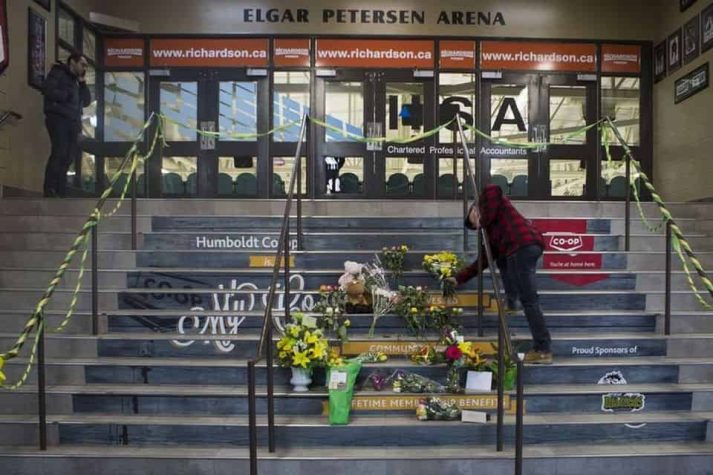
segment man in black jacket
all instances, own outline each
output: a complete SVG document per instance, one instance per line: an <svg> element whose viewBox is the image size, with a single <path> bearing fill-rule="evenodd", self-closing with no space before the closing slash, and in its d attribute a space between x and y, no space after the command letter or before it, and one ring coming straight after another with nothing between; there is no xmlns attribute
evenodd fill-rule
<svg viewBox="0 0 713 475"><path fill-rule="evenodd" d="M85 82L85 75L88 64L86 59L81 53L72 53L65 64L57 63L52 67L43 85L44 105L44 111L46 119L46 126L51 140L51 153L45 170L44 193L47 197L66 196L66 175L70 166L79 153L79 139L81 132L82 109L91 103L91 94Z"/></svg>

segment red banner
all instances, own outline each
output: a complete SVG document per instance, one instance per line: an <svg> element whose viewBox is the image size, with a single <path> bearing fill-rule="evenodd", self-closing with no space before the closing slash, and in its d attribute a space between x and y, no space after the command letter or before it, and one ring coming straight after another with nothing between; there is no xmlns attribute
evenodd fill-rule
<svg viewBox="0 0 713 475"><path fill-rule="evenodd" d="M476 65L475 58L475 41L440 40L439 45L439 60L440 68L445 69L474 70Z"/></svg>
<svg viewBox="0 0 713 475"><path fill-rule="evenodd" d="M411 68L434 69L434 42L429 40L383 40L327 39L317 39L316 44L316 67L391 68Z"/></svg>
<svg viewBox="0 0 713 475"><path fill-rule="evenodd" d="M143 67L145 60L145 41L141 38L106 38L104 41L104 64L108 67Z"/></svg>
<svg viewBox="0 0 713 475"><path fill-rule="evenodd" d="M150 64L153 68L157 66L212 67L268 67L268 39L245 39L239 38L233 39L225 38L195 39L183 38L181 39L152 39L150 45Z"/></svg>
<svg viewBox="0 0 713 475"><path fill-rule="evenodd" d="M527 71L531 70L552 71L588 72L596 72L596 45L592 44L570 43L518 42L505 41L482 41L481 46L481 68L493 70L520 70Z"/></svg>
<svg viewBox="0 0 713 475"><path fill-rule="evenodd" d="M0 74L2 74L9 65L9 42L8 27L7 8L5 0L0 0Z"/></svg>
<svg viewBox="0 0 713 475"><path fill-rule="evenodd" d="M641 67L641 48L637 45L624 45L604 44L601 51L602 56L602 60L601 64L603 73L632 73L636 74L640 73Z"/></svg>
<svg viewBox="0 0 713 475"><path fill-rule="evenodd" d="M543 258L543 268L549 270L575 271L573 270L594 271L602 269L602 254L579 254L583 252L590 252L594 250L594 236L587 235L587 219L558 219L554 218L533 220L534 225L544 234L545 244L547 253ZM582 286L607 279L610 275L601 273L591 274L564 273L551 275L553 279L578 286Z"/></svg>
<svg viewBox="0 0 713 475"><path fill-rule="evenodd" d="M273 59L275 67L310 67L310 39L274 39Z"/></svg>

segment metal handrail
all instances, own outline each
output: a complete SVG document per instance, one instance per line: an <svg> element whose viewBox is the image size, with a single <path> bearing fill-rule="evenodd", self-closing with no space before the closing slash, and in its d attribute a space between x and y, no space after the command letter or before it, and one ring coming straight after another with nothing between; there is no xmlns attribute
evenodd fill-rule
<svg viewBox="0 0 713 475"><path fill-rule="evenodd" d="M482 226L478 228L479 238L479 276L482 280L482 263L483 251L491 273L494 296L497 302L498 320L498 347L497 418L496 451L502 451L504 444L504 399L505 351L509 355L512 361L516 361L518 370L516 438L516 473L521 473L522 467L522 448L523 438L522 434L523 426L522 422L523 398L522 375L525 367L513 348L509 328L506 319L504 305L496 272L492 251L486 230ZM470 162L470 154L462 125L460 116L456 115L455 120L457 125L464 157L464 167L465 171L463 195L466 201L467 184L470 184L474 194L473 206L477 207L479 203L479 192L473 171ZM478 287L478 307L482 309L483 295L483 287L481 279ZM464 220L467 219L467 214L470 207L464 206ZM482 316L482 310L478 313Z"/></svg>
<svg viewBox="0 0 713 475"><path fill-rule="evenodd" d="M256 365L265 357L267 366L268 451L275 452L274 403L274 376L272 335L273 327L272 309L281 265L284 259L284 266L285 318L290 319L289 279L290 275L289 249L290 243L289 237L291 208L296 184L301 185L301 166L302 144L306 137L307 116L304 115L301 122L294 162L281 226L280 235L274 262L271 282L265 306L264 319L255 357L247 362L248 380L248 390L250 471L251 475L257 475L257 433L256 410ZM302 210L301 201L301 188L297 189L297 233L298 247L301 247L301 214Z"/></svg>

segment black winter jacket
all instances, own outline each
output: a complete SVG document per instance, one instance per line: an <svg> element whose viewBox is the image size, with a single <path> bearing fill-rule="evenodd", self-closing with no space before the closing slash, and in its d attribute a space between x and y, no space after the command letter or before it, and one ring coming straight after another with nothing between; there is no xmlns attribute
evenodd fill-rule
<svg viewBox="0 0 713 475"><path fill-rule="evenodd" d="M79 82L77 76L72 73L67 64L57 63L53 65L47 76L43 85L44 105L44 111L46 115L58 115L81 124L82 109L90 104L91 100L91 94L86 84Z"/></svg>

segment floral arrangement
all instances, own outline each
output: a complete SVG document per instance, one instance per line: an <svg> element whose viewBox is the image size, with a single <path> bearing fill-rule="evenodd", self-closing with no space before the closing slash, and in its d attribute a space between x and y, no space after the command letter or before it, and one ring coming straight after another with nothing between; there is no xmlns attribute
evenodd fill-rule
<svg viewBox="0 0 713 475"><path fill-rule="evenodd" d="M321 315L318 319L318 325L323 331L333 331L342 342L347 341L348 337L348 329L351 325L350 320L344 317L345 313L347 297L346 292L339 287L327 285L322 285L319 290L320 294L320 299L313 308L314 313L320 313Z"/></svg>
<svg viewBox="0 0 713 475"><path fill-rule="evenodd" d="M405 320L409 329L414 335L421 336L424 334L427 324L427 311L430 299L427 293L422 287L406 286L399 286L399 292L394 307L395 312Z"/></svg>
<svg viewBox="0 0 713 475"><path fill-rule="evenodd" d="M457 271L462 265L461 260L453 253L444 251L436 254L424 256L423 264L423 268L434 277L438 280L445 298L452 298L455 293L455 286L448 280L452 277L454 277Z"/></svg>
<svg viewBox="0 0 713 475"><path fill-rule="evenodd" d="M514 388L517 371L516 363L512 360L511 356L506 350L503 355L504 357L505 377L503 382L505 390L511 390ZM493 373L494 381L497 381L499 370L497 356L485 367ZM498 352L498 347L496 343L492 343L491 346L496 356Z"/></svg>
<svg viewBox="0 0 713 475"><path fill-rule="evenodd" d="M365 277L365 285L371 296L373 317L369 332L369 336L373 336L375 331L376 324L380 318L388 313L393 309L396 299L397 294L389 289L388 283L386 279L384 269L380 266L380 262L377 255L375 263L365 265L363 269Z"/></svg>
<svg viewBox="0 0 713 475"><path fill-rule="evenodd" d="M432 397L420 401L419 405L417 406L416 413L417 419L421 421L434 420L445 420L449 421L458 420L461 418L461 411L455 403L448 402L436 397Z"/></svg>
<svg viewBox="0 0 713 475"><path fill-rule="evenodd" d="M441 305L431 305L428 310L428 327L442 330L446 328L452 328L451 317L463 314L463 309L459 307L448 307Z"/></svg>
<svg viewBox="0 0 713 475"><path fill-rule="evenodd" d="M307 369L322 366L328 362L328 343L321 329L314 325L301 313L292 313L292 322L285 325L285 332L277 344L279 364L283 367L297 367Z"/></svg>
<svg viewBox="0 0 713 475"><path fill-rule="evenodd" d="M397 281L402 276L404 268L405 257L409 249L406 245L387 247L382 248L382 252L384 267L392 273Z"/></svg>
<svg viewBox="0 0 713 475"><path fill-rule="evenodd" d="M445 392L446 388L437 382L418 374L399 371L395 376L392 384L394 393L441 393Z"/></svg>

